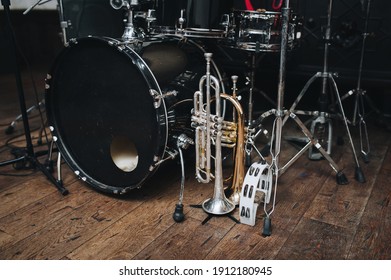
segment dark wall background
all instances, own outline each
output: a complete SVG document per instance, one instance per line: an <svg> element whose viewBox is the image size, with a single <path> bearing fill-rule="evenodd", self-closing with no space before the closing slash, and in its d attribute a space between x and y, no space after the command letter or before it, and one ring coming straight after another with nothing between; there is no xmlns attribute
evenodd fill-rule
<svg viewBox="0 0 391 280"><path fill-rule="evenodd" d="M332 37L329 62L332 69L340 73L341 78L356 78L360 57L366 12L368 0L338 0L333 2L333 6L331 26L331 33ZM391 76L391 18L389 14L391 10L391 2L384 0L371 0L370 11L368 21L368 30L369 36L367 36L364 60L364 69L363 77L368 81L389 83ZM319 65L323 65L324 28L327 22L327 17L328 1L324 0L319 1L301 0L299 14L304 17L303 37L301 41L301 46L296 52L294 64L298 65L296 70L306 72Z"/></svg>
<svg viewBox="0 0 391 280"><path fill-rule="evenodd" d="M32 66L47 67L57 54L62 47L62 44L60 36L59 20L57 12L53 11L33 11L23 16L23 11L19 10L15 11L11 10L11 19L14 32L18 45L19 50ZM8 72L12 71L10 67L11 63L11 59L9 53L9 42L8 37L6 34L4 11L0 11L0 73ZM26 67L24 59L21 59L21 67Z"/></svg>
<svg viewBox="0 0 391 280"><path fill-rule="evenodd" d="M334 0L333 5L330 54L329 61L330 71L340 73L337 80L341 93L356 87L363 31L368 0ZM293 100L310 77L323 68L324 28L327 21L327 14L328 0L301 0L294 2L294 13L303 19L302 37L299 47L289 53L287 63L287 102ZM372 0L368 25L368 36L365 50L362 87L367 89L380 108L390 112L390 105L391 61L391 18L389 14L391 10L391 1L383 0ZM22 11L12 11L12 22L20 48L30 64L49 69L58 52L63 48L60 32L59 16L57 11L33 11L26 15L22 15ZM122 24L123 12L114 10L110 7L108 0L64 0L65 17L72 21L73 27L69 31L68 37L83 36L87 33L117 37L122 33ZM272 98L276 96L279 60L279 53L275 54L265 54L256 72L256 81L257 87L267 92ZM8 45L4 32L4 12L0 10L0 72L6 72L10 70L9 64ZM248 54L241 52L236 57L240 64L247 58ZM247 70L239 66L236 71L239 76L244 76ZM166 4L165 9L170 10L170 6ZM174 8L178 1L173 1ZM317 96L316 89L312 96Z"/></svg>

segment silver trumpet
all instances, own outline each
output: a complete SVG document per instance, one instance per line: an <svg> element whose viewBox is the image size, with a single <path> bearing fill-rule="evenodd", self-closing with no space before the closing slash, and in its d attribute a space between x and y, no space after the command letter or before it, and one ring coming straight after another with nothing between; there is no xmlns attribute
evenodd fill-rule
<svg viewBox="0 0 391 280"><path fill-rule="evenodd" d="M215 181L213 197L206 200L201 204L205 212L216 215L223 215L232 212L235 208L235 203L226 197L224 190L222 164L222 147L231 147L236 149L235 163L232 189L234 193L239 192L244 179L244 123L243 112L239 103L236 98L220 92L219 80L210 74L210 64L212 57L212 53L205 53L206 65L206 74L200 79L199 86L199 90L194 93L194 108L192 116L192 125L195 129L196 169L196 177L199 182L204 183L209 183L213 178ZM221 112L221 98L224 98L233 103L237 111L237 115L238 123L224 121ZM212 142L215 146L214 167L214 175L211 170L211 148ZM211 113L211 102L213 101L211 95L211 89L214 89L215 95L215 114ZM204 102L204 87L205 89L206 102ZM238 139L241 139L242 143L238 146Z"/></svg>

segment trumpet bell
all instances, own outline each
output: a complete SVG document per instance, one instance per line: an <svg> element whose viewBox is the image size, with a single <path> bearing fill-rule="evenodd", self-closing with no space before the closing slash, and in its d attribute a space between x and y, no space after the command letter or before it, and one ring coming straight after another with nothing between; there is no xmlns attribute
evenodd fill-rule
<svg viewBox="0 0 391 280"><path fill-rule="evenodd" d="M231 212L236 208L235 204L226 198L218 198L214 197L206 200L202 203L202 207L204 211L210 214L217 215L222 215L227 214Z"/></svg>

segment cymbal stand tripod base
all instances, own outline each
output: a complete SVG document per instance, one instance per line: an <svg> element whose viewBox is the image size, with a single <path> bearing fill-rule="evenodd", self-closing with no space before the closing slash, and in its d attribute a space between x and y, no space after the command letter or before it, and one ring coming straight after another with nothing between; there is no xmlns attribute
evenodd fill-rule
<svg viewBox="0 0 391 280"><path fill-rule="evenodd" d="M318 72L308 81L291 107L288 111L288 113L285 117L283 123L285 123L289 117L292 117L300 127L309 140L307 144L299 153L302 154L306 150L315 147L321 154L324 158L328 160L332 168L337 174L337 184L343 184L347 183L338 167L329 155L331 148L331 141L330 136L328 142L327 153L317 139L314 143L315 138L312 133L307 134L309 131L297 116L295 111L296 107L310 86L316 79L321 78L322 80L322 90L320 100L321 112L319 113L321 117L327 116L327 91L326 89L329 82L334 92L339 107L341 118L345 126L351 147L356 167L355 168L355 179L362 183L366 181L358 161L356 152L350 132L349 127L340 96L337 85L334 79L333 74L328 71L328 59L331 29L331 17L333 1L329 0L327 25L326 29L324 51L324 59L323 72ZM321 155L317 155L316 158L319 159ZM310 153L310 157L314 154ZM324 118L328 121L330 119ZM291 161L296 158L295 156ZM289 166L290 162L286 165Z"/></svg>
<svg viewBox="0 0 391 280"><path fill-rule="evenodd" d="M292 106L289 110L283 110L285 87L285 72L287 41L289 14L289 0L285 0L285 4L282 10L281 50L280 59L279 81L277 99L277 108L267 111L258 118L262 120L267 116L274 115L275 119L273 125L273 129L271 134L270 149L272 160L270 167L273 173L273 182L270 187L274 193L274 198L272 208L267 210L264 204L264 211L266 216L264 220L263 235L267 236L271 235L271 220L270 215L275 211L275 202L279 177L302 155L313 146L317 149L322 156L328 161L331 167L336 173L336 179L338 184L348 184L347 178L331 157L305 125L297 116L295 109L300 100L313 82L318 78L322 78L324 94L327 80L331 81L333 87L336 95L343 119L345 120L345 126L348 134L356 164L355 177L359 182L365 182L365 178L359 165L354 147L342 105L337 86L333 77L327 70L328 46L328 40L325 45L324 71L315 74L307 83ZM308 143L291 159L284 166L280 167L280 157L282 133L282 129L288 118L292 118L308 139ZM326 32L326 38L330 38L330 25L332 0L329 0L329 13L328 28ZM254 143L253 139L250 140Z"/></svg>
<svg viewBox="0 0 391 280"><path fill-rule="evenodd" d="M288 111L286 111L283 121L283 125L285 124L288 118L292 118L300 128L305 136L308 138L306 145L290 160L280 169L281 173L284 173L288 167L292 165L300 156L310 149L317 149L321 156L327 160L332 168L337 174L336 179L338 184L347 184L348 182L345 176L338 166L333 160L330 155L320 143L318 139L314 137L314 132L311 132L299 118L297 115L300 113L311 115L315 114L313 112L295 111L296 107L311 85L311 84L321 77L323 86L322 91L321 99L327 99L326 85L329 82L334 92L339 108L342 120L344 123L352 150L355 164L355 179L362 183L366 181L358 161L355 149L343 108L337 85L335 81L332 73L328 72L328 51L330 35L330 26L332 6L332 0L329 0L328 17L328 22L326 32L326 37L324 57L324 67L323 72L319 72L310 78ZM326 102L322 102L325 104L321 104L321 112L315 113L325 118L327 123L329 115L325 110ZM329 150L329 145L326 149Z"/></svg>
<svg viewBox="0 0 391 280"><path fill-rule="evenodd" d="M349 140L352 149L354 160L356 165L355 172L355 179L362 183L366 181L358 161L355 149L343 108L337 85L331 73L326 73L318 72L309 80L291 107L287 112L284 118L283 123L284 125L288 118L292 118L301 129L304 134L308 139L308 143L299 151L297 155L292 158L285 166L280 169L282 173L300 156L306 152L309 148L315 147L324 158L329 161L329 163L332 168L337 174L337 184L347 184L348 182L345 176L334 161L332 159L328 152L323 148L318 139L315 138L313 134L298 117L296 113L295 109L299 102L306 92L311 84L318 78L327 79L330 81L335 93L339 106L339 107Z"/></svg>

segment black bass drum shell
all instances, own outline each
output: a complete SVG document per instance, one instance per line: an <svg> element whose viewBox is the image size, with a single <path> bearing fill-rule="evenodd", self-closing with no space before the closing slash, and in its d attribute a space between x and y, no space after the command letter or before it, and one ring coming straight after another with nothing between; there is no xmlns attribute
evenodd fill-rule
<svg viewBox="0 0 391 280"><path fill-rule="evenodd" d="M205 74L205 60L203 56L204 50L189 40L185 42L177 38L152 38L137 50L126 45L115 39L102 37L87 37L73 40L59 55L47 77L45 99L48 122L59 151L66 162L78 177L99 191L118 194L122 194L141 186L156 171L159 161L164 157L167 146L176 135L189 132L190 111L194 92L198 89L199 80ZM163 98L163 94L169 91L177 91L177 95ZM217 68L213 65L213 73L221 77Z"/></svg>
<svg viewBox="0 0 391 280"><path fill-rule="evenodd" d="M138 54L128 47L121 49L113 46L110 39L89 37L76 40L60 54L48 76L46 98L47 113L50 127L59 150L67 163L81 179L101 190L111 192L125 192L129 189L139 186L151 173L150 169L154 162L162 157L167 141L167 123L164 100L159 108L154 108L154 100L150 93L152 89L161 95L159 86L154 76L148 67ZM130 172L126 172L114 164L111 152L113 141L121 142L122 138L136 146L138 157L137 167Z"/></svg>

